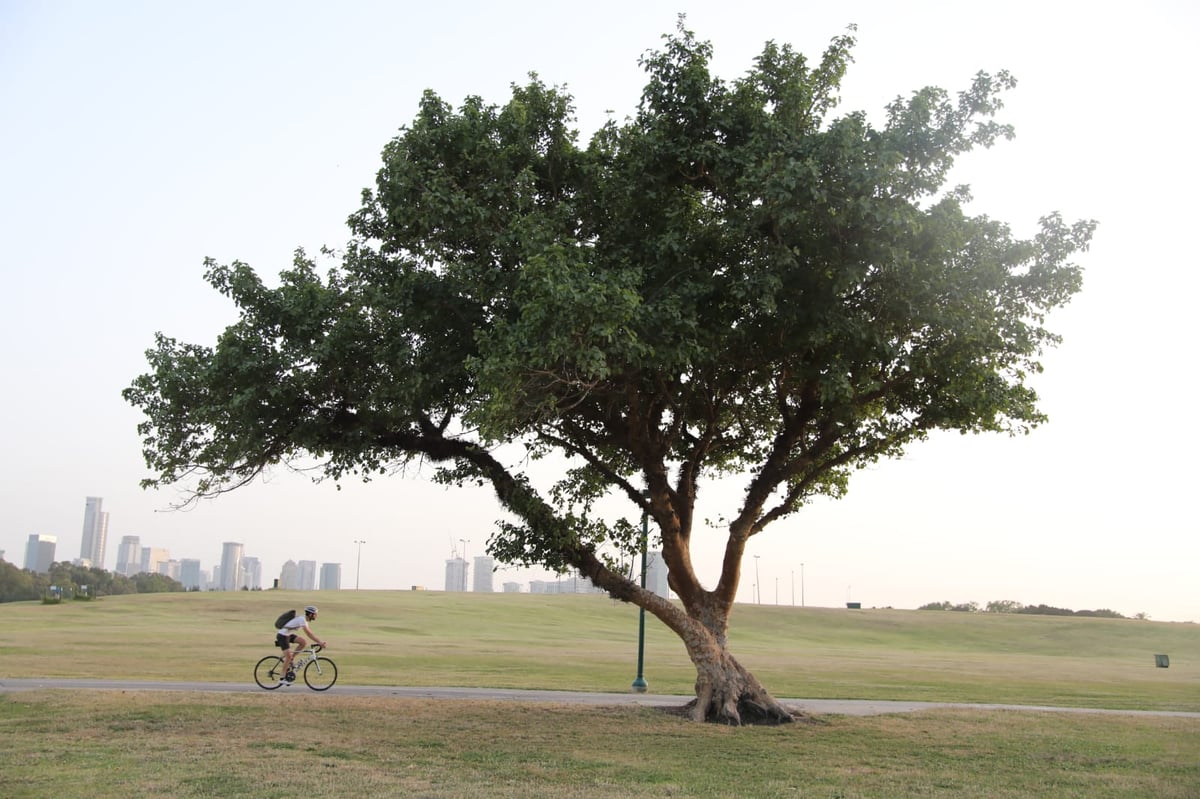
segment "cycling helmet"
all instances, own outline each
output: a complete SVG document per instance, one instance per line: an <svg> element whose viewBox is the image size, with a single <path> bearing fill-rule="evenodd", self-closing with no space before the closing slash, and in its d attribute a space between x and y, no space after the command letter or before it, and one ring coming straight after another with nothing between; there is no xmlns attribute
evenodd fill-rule
<svg viewBox="0 0 1200 799"><path fill-rule="evenodd" d="M318 611L317 607L309 605L311 606L305 606L304 611L307 614L317 615Z"/></svg>

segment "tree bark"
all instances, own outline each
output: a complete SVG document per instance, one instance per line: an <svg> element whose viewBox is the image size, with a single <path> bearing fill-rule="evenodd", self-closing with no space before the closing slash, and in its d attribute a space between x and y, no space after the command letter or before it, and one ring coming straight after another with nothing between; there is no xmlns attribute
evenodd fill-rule
<svg viewBox="0 0 1200 799"><path fill-rule="evenodd" d="M588 557L589 570L584 571L596 584L605 589L615 598L641 607L657 618L680 637L697 673L695 685L696 697L687 707L693 720L733 725L790 723L795 719L729 651L725 632L728 624L728 611L711 593L691 594L687 609L611 573L593 558Z"/></svg>
<svg viewBox="0 0 1200 799"><path fill-rule="evenodd" d="M794 718L762 685L756 677L737 661L723 641L719 640L694 619L690 619L692 629L686 634L681 635L689 656L698 671L695 685L696 697L688 706L692 720L736 725L749 724L781 724L793 722Z"/></svg>

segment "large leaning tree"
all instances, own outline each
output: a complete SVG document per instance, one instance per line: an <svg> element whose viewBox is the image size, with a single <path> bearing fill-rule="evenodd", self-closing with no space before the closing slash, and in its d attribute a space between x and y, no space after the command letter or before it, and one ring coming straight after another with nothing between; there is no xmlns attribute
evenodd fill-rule
<svg viewBox="0 0 1200 799"><path fill-rule="evenodd" d="M301 251L270 288L245 263L207 264L206 280L237 305L240 317L209 347L157 336L149 367L123 394L146 414L140 428L152 487L177 484L198 498L240 488L271 467L317 463L324 478L377 477L418 461L448 484L490 484L506 512L487 545L500 562L578 571L612 596L648 610L680 637L697 672L694 719L732 723L789 721L790 714L731 653L726 635L747 542L818 496L840 496L854 470L899 453L934 430L1023 432L1044 421L1028 382L1045 347L1058 341L1043 319L1081 288L1080 270L1069 261L1088 244L1094 224L1046 216L1033 239L1016 239L1005 223L965 213L966 189L943 186L956 156L1012 134L993 119L1011 77L981 73L957 96L929 87L890 104L880 127L861 113L833 115L854 35L836 37L815 66L789 47L768 43L745 76L729 83L710 74L711 47L681 26L641 60L649 79L634 116L606 124L581 148L570 95L531 76L501 107L471 96L457 109L426 92L415 120L386 145L377 181L349 221L351 240L321 267ZM618 564L638 539L633 524L594 512L597 500L617 496L654 521L677 604L642 589ZM695 500L703 480L743 477L745 492L718 529L725 551L714 585L693 569L692 537L714 529L695 520ZM568 458L554 485L541 485L526 468L532 458L556 453Z"/></svg>

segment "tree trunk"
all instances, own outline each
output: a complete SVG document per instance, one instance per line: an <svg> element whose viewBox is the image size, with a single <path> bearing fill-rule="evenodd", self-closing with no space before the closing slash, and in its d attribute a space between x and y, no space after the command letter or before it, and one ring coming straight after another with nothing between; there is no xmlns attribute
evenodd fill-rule
<svg viewBox="0 0 1200 799"><path fill-rule="evenodd" d="M697 671L696 698L688 707L693 720L735 725L750 724L782 724L794 721L792 714L767 692L757 678L740 664L729 651L726 633L730 606L713 593L693 590L680 594L681 606L644 589L627 579L610 571L590 551L579 555L579 567L582 573L616 599L632 603L645 609L678 635Z"/></svg>
<svg viewBox="0 0 1200 799"><path fill-rule="evenodd" d="M726 648L705 631L700 634L685 636L684 641L690 658L697 669L696 698L688 706L692 720L738 725L747 724L780 724L793 722L794 716L767 692L755 676L743 667Z"/></svg>

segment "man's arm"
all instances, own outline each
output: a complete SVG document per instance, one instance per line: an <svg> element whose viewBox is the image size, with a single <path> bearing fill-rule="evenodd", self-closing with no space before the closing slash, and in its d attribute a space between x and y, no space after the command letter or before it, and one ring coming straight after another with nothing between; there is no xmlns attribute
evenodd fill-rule
<svg viewBox="0 0 1200 799"><path fill-rule="evenodd" d="M327 647L324 640L318 640L317 633L313 632L306 621L303 628L313 642L319 644L323 648Z"/></svg>

